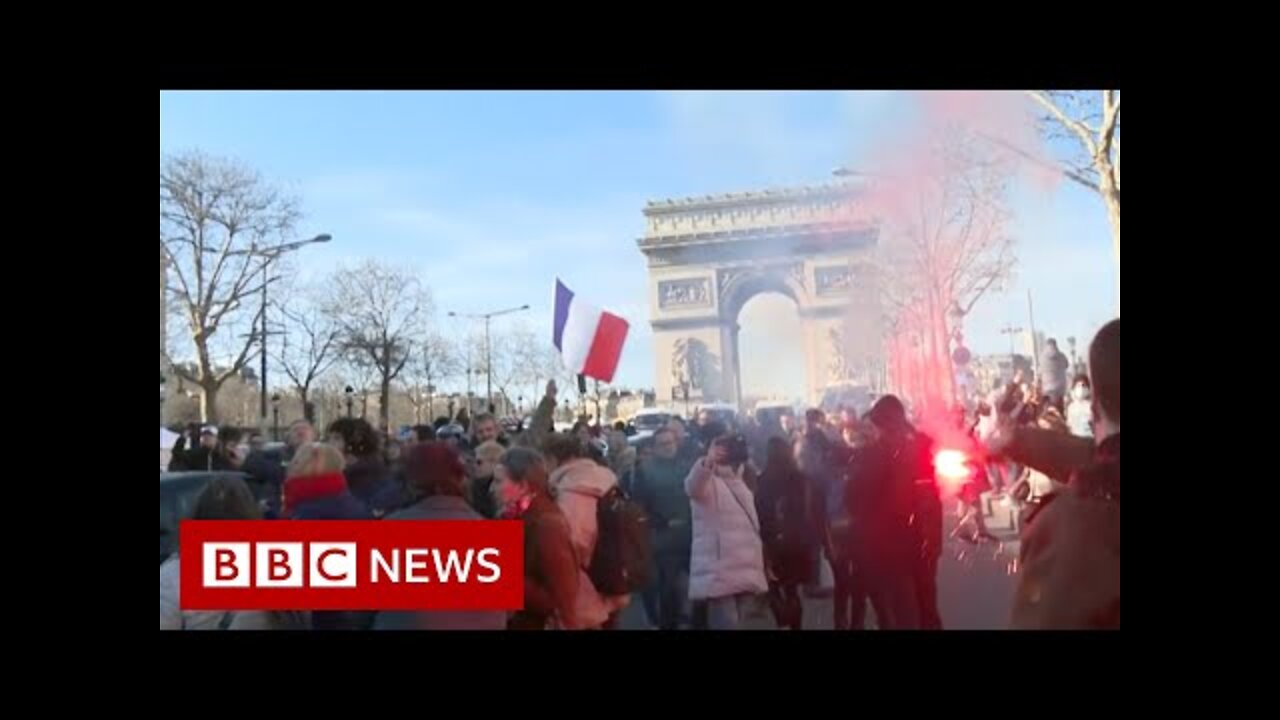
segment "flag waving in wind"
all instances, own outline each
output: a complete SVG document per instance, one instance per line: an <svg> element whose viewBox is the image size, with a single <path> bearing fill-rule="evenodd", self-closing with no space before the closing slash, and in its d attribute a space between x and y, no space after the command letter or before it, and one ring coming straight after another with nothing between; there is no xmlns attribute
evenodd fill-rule
<svg viewBox="0 0 1280 720"><path fill-rule="evenodd" d="M588 303L578 297L557 278L555 294L554 342L567 368L572 372L606 382L612 381L630 325L622 318Z"/></svg>

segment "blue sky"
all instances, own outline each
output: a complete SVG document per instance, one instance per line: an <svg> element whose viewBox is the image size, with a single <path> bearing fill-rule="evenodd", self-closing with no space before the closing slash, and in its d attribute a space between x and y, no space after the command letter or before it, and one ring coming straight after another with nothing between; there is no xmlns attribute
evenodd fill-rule
<svg viewBox="0 0 1280 720"><path fill-rule="evenodd" d="M642 209L646 200L828 181L833 167L865 158L913 116L916 106L908 95L886 92L577 92L162 92L160 96L160 152L194 149L238 158L299 195L306 216L299 237L327 231L336 238L329 245L309 247L299 259L307 274L322 275L339 264L373 257L418 269L433 291L440 327L450 330L445 311L476 312L529 303L534 310L520 321L549 336L553 279L559 275L574 291L630 319L633 327L616 382L650 387L654 374L647 314L644 260L634 243L643 232ZM1116 284L1106 217L1099 198L1062 182L1052 189L1022 187L1013 195L1019 267L1009 291L982 300L967 324L969 343L978 353L1008 351L1008 341L997 329L1009 322L1026 327L1028 286L1034 293L1036 327L1059 337L1074 335L1083 343L1116 311ZM764 298L745 310L743 356L751 356L753 345L799 336L793 308ZM744 359L747 390L786 391L804 384L794 373L758 368Z"/></svg>

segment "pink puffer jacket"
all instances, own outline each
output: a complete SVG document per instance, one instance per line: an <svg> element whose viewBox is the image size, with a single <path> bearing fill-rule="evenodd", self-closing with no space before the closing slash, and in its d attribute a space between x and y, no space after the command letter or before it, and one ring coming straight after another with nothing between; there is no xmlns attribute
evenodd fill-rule
<svg viewBox="0 0 1280 720"><path fill-rule="evenodd" d="M597 510L599 499L619 483L611 470L587 459L573 459L552 472L549 479L557 504L568 521L572 541L579 564L578 596L576 605L577 615L577 627L568 629L596 628L604 624L611 614L627 605L630 596L605 596L600 594L592 583L587 571L594 553L598 535Z"/></svg>

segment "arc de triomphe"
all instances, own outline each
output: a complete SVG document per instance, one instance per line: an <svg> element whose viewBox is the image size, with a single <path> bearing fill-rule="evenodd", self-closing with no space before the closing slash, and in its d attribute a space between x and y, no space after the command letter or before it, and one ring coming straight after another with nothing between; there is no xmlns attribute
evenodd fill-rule
<svg viewBox="0 0 1280 720"><path fill-rule="evenodd" d="M805 354L807 403L816 404L827 386L843 381L866 382L881 357L872 255L877 239L876 228L854 218L850 210L856 189L843 183L785 189L649 202L645 209L646 233L637 243L648 260L650 317L654 334L657 400L664 404L683 400L683 385L688 384L689 401L739 403L742 397L738 345L738 317L744 305L758 293L776 291L788 296L798 305L804 348L778 348L776 352Z"/></svg>

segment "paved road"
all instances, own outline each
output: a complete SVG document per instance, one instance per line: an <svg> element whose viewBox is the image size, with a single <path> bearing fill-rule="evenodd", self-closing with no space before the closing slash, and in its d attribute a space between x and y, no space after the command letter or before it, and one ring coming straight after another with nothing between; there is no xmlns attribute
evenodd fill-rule
<svg viewBox="0 0 1280 720"><path fill-rule="evenodd" d="M998 501L987 518L988 528L1005 542L999 544L985 543L974 545L950 537L946 540L938 571L939 605L944 627L948 629L1002 629L1007 627L1016 577L1015 573L1018 544L1006 510ZM805 629L832 629L832 600L828 598L810 598L805 600ZM623 614L620 624L623 629L650 629L640 598L636 596ZM763 630L776 629L773 619L762 603L747 619L746 629ZM954 518L948 514L946 528L948 535L953 528ZM868 624L875 613L868 610Z"/></svg>

